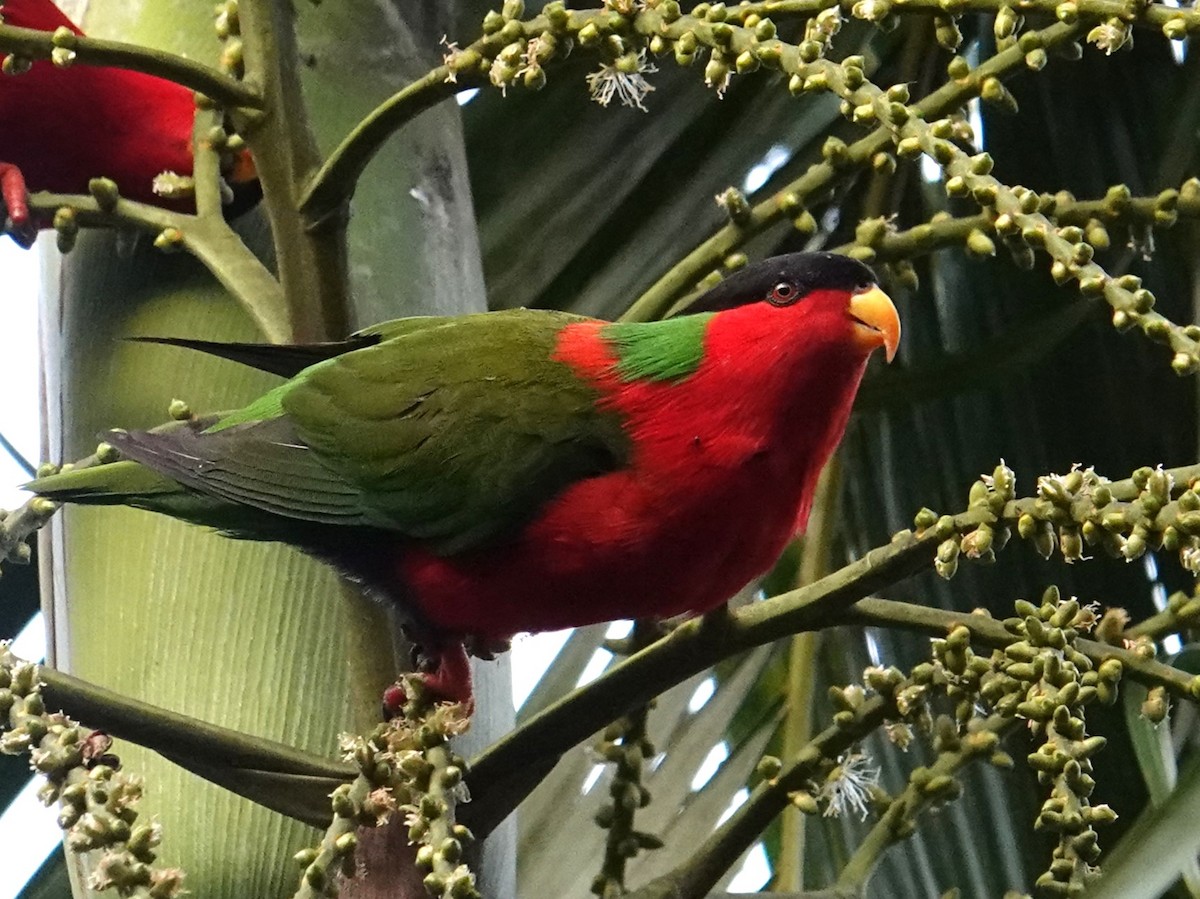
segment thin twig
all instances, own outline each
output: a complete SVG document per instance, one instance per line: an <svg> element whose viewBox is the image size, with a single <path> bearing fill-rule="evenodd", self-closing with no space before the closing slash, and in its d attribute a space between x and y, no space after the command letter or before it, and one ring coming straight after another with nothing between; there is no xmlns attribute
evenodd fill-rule
<svg viewBox="0 0 1200 899"><path fill-rule="evenodd" d="M817 772L823 761L838 756L896 712L891 700L875 695L865 701L849 726L833 725L821 732L797 755L777 777L759 784L744 803L679 867L630 894L630 899L695 899L705 896L778 814L790 804L789 794L804 787ZM838 889L834 895L846 895L847 891Z"/></svg>
<svg viewBox="0 0 1200 899"><path fill-rule="evenodd" d="M287 0L241 0L239 16L247 80L262 85L266 114L246 116L233 111L232 118L252 151L263 192L263 202L271 223L280 285L287 312L288 339L295 341L320 341L345 336L349 313L349 283L344 216L323 223L319 232L312 229L296 213L298 197L309 175L319 167L320 157L305 104L296 60L300 55L295 28L295 7Z"/></svg>
<svg viewBox="0 0 1200 899"><path fill-rule="evenodd" d="M110 209L103 208L93 196L41 193L31 195L29 205L31 211L49 218L62 208L73 209L79 227L132 228L156 236L166 233L172 236L171 246L193 254L233 296L243 307L266 339L276 342L286 341L290 333L279 283L221 217L204 218L122 198Z"/></svg>
<svg viewBox="0 0 1200 899"><path fill-rule="evenodd" d="M71 34L67 35L0 24L0 53L9 53L31 59L48 59L58 47L75 53L72 65L104 66L142 72L172 81L228 106L260 109L263 105L263 97L250 85L229 76L211 67L187 58L144 46Z"/></svg>

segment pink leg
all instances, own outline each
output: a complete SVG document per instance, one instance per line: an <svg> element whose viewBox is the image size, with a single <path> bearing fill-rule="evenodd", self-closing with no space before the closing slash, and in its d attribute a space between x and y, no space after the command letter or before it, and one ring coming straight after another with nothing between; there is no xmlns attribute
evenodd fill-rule
<svg viewBox="0 0 1200 899"><path fill-rule="evenodd" d="M28 192L24 177L20 169L12 163L0 162L0 198L6 211L9 222L6 230L17 243L26 247L31 246L36 235L36 227L31 219L28 203Z"/></svg>
<svg viewBox="0 0 1200 899"><path fill-rule="evenodd" d="M468 715L473 714L474 704L470 666L465 647L461 642L454 642L442 646L430 653L436 665L421 674L425 689L434 702L452 702L466 704ZM403 683L397 683L386 689L382 700L385 717L399 717L408 698Z"/></svg>
<svg viewBox="0 0 1200 899"><path fill-rule="evenodd" d="M472 682L469 660L464 646L460 641L439 649L436 669L426 676L425 684L430 693L437 698L466 704L473 707L473 697Z"/></svg>

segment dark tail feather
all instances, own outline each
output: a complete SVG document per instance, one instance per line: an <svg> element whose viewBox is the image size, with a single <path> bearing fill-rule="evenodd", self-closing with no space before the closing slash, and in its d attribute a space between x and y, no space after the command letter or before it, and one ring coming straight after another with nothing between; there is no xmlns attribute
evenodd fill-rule
<svg viewBox="0 0 1200 899"><path fill-rule="evenodd" d="M344 341L308 344L282 345L262 343L242 343L209 341L196 339L163 337L134 337L126 339L133 341L180 347L195 350L285 377L292 377L311 365L336 357L348 352L376 344L381 340L377 333L352 337Z"/></svg>

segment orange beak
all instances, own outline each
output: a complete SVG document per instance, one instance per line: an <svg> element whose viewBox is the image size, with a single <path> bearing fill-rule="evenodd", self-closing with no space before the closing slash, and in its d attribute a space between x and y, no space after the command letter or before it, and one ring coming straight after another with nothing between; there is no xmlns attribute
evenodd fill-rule
<svg viewBox="0 0 1200 899"><path fill-rule="evenodd" d="M869 289L852 295L848 307L848 312L855 320L855 335L857 342L869 352L880 346L885 347L887 361L891 362L895 356L900 338L901 326L897 311L891 299L876 285Z"/></svg>

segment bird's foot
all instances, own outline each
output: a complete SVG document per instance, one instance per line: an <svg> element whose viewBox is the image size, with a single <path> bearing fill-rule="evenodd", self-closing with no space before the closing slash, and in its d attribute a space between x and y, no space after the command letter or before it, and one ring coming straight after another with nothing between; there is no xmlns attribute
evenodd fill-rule
<svg viewBox="0 0 1200 899"><path fill-rule="evenodd" d="M422 652L418 656L415 673L404 676L384 692L383 711L386 718L401 717L413 717L433 705L440 703L456 703L464 705L468 717L474 713L474 702L469 659L464 645L460 641L438 647L431 653Z"/></svg>
<svg viewBox="0 0 1200 899"><path fill-rule="evenodd" d="M3 230L7 234L19 245L26 249L33 245L37 233L37 227L31 216L29 206L27 186L22 171L14 164L0 161L0 199L6 212L6 219Z"/></svg>

